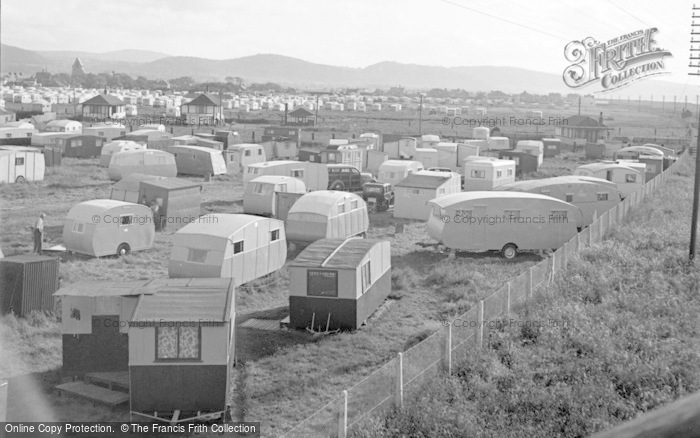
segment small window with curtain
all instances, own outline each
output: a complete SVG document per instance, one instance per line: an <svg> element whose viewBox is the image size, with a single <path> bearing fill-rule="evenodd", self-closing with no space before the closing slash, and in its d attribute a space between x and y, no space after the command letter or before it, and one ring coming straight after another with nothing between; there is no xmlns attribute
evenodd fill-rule
<svg viewBox="0 0 700 438"><path fill-rule="evenodd" d="M236 254L242 253L244 250L244 241L241 240L241 241L234 242L233 247L233 253Z"/></svg>
<svg viewBox="0 0 700 438"><path fill-rule="evenodd" d="M275 241L279 240L279 229L275 230L272 230L271 233L271 241Z"/></svg>
<svg viewBox="0 0 700 438"><path fill-rule="evenodd" d="M156 327L156 361L196 361L201 359L201 328L197 326L188 326L183 324L182 326L168 326Z"/></svg>

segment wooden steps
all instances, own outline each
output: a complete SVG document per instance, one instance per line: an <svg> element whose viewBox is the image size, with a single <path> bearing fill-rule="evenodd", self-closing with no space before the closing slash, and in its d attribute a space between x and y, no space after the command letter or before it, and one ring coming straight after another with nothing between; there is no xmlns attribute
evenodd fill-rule
<svg viewBox="0 0 700 438"><path fill-rule="evenodd" d="M66 383L56 386L56 390L58 390L60 394L65 392L65 393L88 399L94 402L108 405L113 407L129 401L129 394L121 391L117 391L80 381Z"/></svg>
<svg viewBox="0 0 700 438"><path fill-rule="evenodd" d="M95 383L100 385L107 386L109 390L118 389L129 391L129 374L127 370L123 372L94 372L85 374L85 383Z"/></svg>

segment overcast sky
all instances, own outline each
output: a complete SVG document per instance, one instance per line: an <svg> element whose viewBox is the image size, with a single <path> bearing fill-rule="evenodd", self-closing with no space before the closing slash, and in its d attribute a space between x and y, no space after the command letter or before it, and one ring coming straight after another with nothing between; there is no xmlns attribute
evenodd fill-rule
<svg viewBox="0 0 700 438"><path fill-rule="evenodd" d="M122 0L115 2L80 0L2 0L2 42L30 50L61 50L103 52L124 49L141 49L176 55L223 59L266 53L280 54L313 62L340 66L363 67L383 61L445 66L486 65L513 66L560 74L568 64L563 53L566 43L590 36L602 41L648 27L658 27L657 45L672 52L675 57L666 60L668 69L675 74L662 79L683 82L700 83L700 77L687 78L692 2L684 0L596 0L585 2L578 0L481 1L469 0L310 0L298 1L268 0L246 1L183 0Z"/></svg>

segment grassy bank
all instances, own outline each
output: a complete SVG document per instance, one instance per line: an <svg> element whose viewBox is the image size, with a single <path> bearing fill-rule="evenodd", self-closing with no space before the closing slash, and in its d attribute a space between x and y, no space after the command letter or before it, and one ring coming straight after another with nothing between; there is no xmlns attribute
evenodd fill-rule
<svg viewBox="0 0 700 438"><path fill-rule="evenodd" d="M405 436L418 437L449 436L584 436L606 429L700 389L700 301L698 297L700 274L686 265L692 197L692 165L687 162L679 165L667 182L630 217L629 222L609 232L604 242L591 249L584 250L570 262L569 269L528 303L516 308L503 327L490 333L481 352L469 356L454 367L452 376L439 379L428 385L419 398L408 401L403 409L363 425L355 431L355 436L372 437Z"/></svg>

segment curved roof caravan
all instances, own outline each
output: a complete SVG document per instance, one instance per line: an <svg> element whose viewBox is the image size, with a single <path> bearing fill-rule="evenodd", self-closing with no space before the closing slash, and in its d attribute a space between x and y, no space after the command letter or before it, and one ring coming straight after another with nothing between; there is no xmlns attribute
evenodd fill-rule
<svg viewBox="0 0 700 438"><path fill-rule="evenodd" d="M613 157L615 160L620 159L630 159L635 160L640 158L640 156L655 156L662 157L665 155L663 151L654 147L646 146L628 146L630 147L625 147L618 150L614 153Z"/></svg>
<svg viewBox="0 0 700 438"><path fill-rule="evenodd" d="M302 180L306 186L307 190L327 190L329 182L328 165L324 163L316 163L297 161L281 160L279 161L271 161L251 164L246 166L242 178L244 184L260 176L269 175L290 176Z"/></svg>
<svg viewBox="0 0 700 438"><path fill-rule="evenodd" d="M306 186L300 179L286 176L268 175L270 176L261 176L250 181L244 186L243 207L245 213L279 218L278 205L281 200L277 198L279 193L283 193L298 194L299 197L306 193Z"/></svg>
<svg viewBox="0 0 700 438"><path fill-rule="evenodd" d="M424 170L423 164L417 161L409 160L388 160L379 165L378 176L378 182L383 183L388 183L393 185L399 182L411 174L418 171Z"/></svg>
<svg viewBox="0 0 700 438"><path fill-rule="evenodd" d="M177 174L184 174L204 176L208 174L214 176L228 173L222 152L211 148L195 146L169 146L168 151L173 154L177 165Z"/></svg>
<svg viewBox="0 0 700 438"><path fill-rule="evenodd" d="M504 258L512 258L520 251L552 249L559 248L572 238L584 224L581 209L571 204L545 195L526 193L499 191L477 191L475 192L463 192L440 197L429 202L432 208L432 213L428 221L428 233L430 237L449 248L463 251L480 252L493 250L502 251Z"/></svg>
<svg viewBox="0 0 700 438"><path fill-rule="evenodd" d="M140 149L136 149L118 153L113 155L108 170L108 175L111 180L117 181L133 173L139 173L167 177L175 177L178 171L175 160L172 154L160 150Z"/></svg>
<svg viewBox="0 0 700 438"><path fill-rule="evenodd" d="M471 191L490 190L501 185L507 184L515 181L516 167L515 161L509 160L503 160L491 157L466 157L463 162L464 191Z"/></svg>
<svg viewBox="0 0 700 438"><path fill-rule="evenodd" d="M47 123L45 130L47 132L67 132L75 134L81 134L83 127L81 122L76 121L72 120L63 119L61 120L53 120Z"/></svg>
<svg viewBox="0 0 700 438"><path fill-rule="evenodd" d="M510 191L540 194L552 197L572 204L580 208L582 212L585 226L589 226L593 220L612 208L622 200L622 196L619 190L606 184L598 184L592 181L594 179L584 180L574 176L563 176L559 177L519 181L501 186L493 190L500 191Z"/></svg>
<svg viewBox="0 0 700 438"><path fill-rule="evenodd" d="M298 242L312 242L324 238L345 238L365 233L369 226L369 221L366 203L360 196L347 192L322 190L308 193L297 200L288 213L286 223L288 240Z"/></svg>
<svg viewBox="0 0 700 438"><path fill-rule="evenodd" d="M588 176L600 178L616 183L618 188L621 192L623 197L627 197L644 185L645 173L623 164L612 162L602 162L600 163L593 163L580 166L574 170L574 175L581 176Z"/></svg>
<svg viewBox="0 0 700 438"><path fill-rule="evenodd" d="M171 278L193 277L212 278L233 278L236 286L240 285L279 270L286 263L287 247L284 223L279 220L244 214L208 214L178 230L173 236L173 245L167 272Z"/></svg>
<svg viewBox="0 0 700 438"><path fill-rule="evenodd" d="M114 140L109 143L105 144L102 148L101 154L100 161L99 165L105 167L109 167L112 155L117 153L122 152L133 150L141 150L146 148L145 146L135 142L127 140Z"/></svg>
<svg viewBox="0 0 700 438"><path fill-rule="evenodd" d="M247 165L266 161L266 154L262 145L256 144L238 144L232 145L223 153L225 158L227 168L229 173L236 174L242 173Z"/></svg>
<svg viewBox="0 0 700 438"><path fill-rule="evenodd" d="M155 226L151 210L147 206L120 201L104 199L82 202L70 209L64 222L63 235L64 245L68 251L99 257L109 255L125 255L132 251L142 250L151 248L155 234Z"/></svg>

